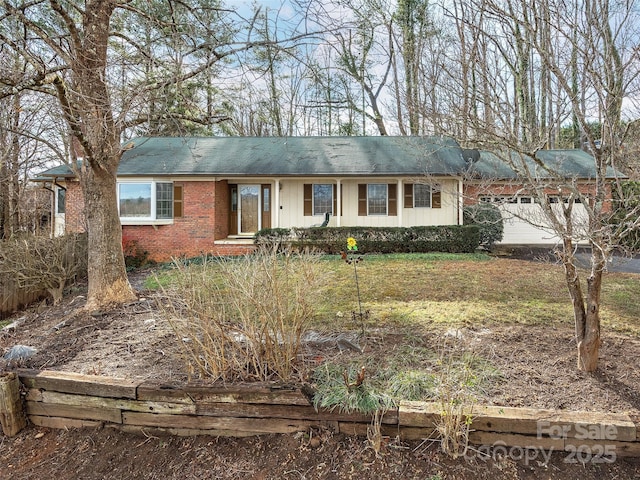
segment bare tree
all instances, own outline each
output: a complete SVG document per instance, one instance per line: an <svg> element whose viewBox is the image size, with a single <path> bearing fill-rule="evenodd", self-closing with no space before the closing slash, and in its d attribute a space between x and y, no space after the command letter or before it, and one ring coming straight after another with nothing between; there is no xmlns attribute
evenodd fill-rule
<svg viewBox="0 0 640 480"><path fill-rule="evenodd" d="M45 163L58 153L52 144L46 138L56 134L56 126L52 114L52 102L27 92L18 92L0 99L0 239L9 238L21 232L40 230L42 218L37 218L36 212L41 215L41 209L37 207L36 197L27 188L29 174L35 169L42 168ZM4 77L18 79L27 66L25 62L15 51L0 49L0 77ZM14 41L22 45L25 41L25 31L18 28L17 22L7 21L7 29L12 32Z"/></svg>
<svg viewBox="0 0 640 480"><path fill-rule="evenodd" d="M0 238L9 238L20 230L19 213L20 181L20 169L21 143L18 131L20 122L21 110L21 99L20 95L15 95L0 103L0 121L4 128L0 129Z"/></svg>
<svg viewBox="0 0 640 480"><path fill-rule="evenodd" d="M173 17L155 17L149 9L154 7L154 2L139 2L132 0L92 0L80 1L38 0L24 3L7 0L0 5L0 41L24 60L26 67L19 75L0 78L0 99L29 89L56 96L72 135L82 147L82 161L79 165L73 162L84 196L90 256L88 270L89 280L87 309L99 309L115 302L123 302L132 299L134 295L127 278L122 250L122 233L116 201L116 178L118 165L122 154L121 133L135 124L138 118L133 107L145 104L145 93L164 90L169 85L186 82L237 53L255 47L250 36L236 43L235 33L239 25L231 19L231 12L216 8L221 14L220 35L206 37L205 33L191 30L197 22L174 21ZM138 49L137 40L112 30L112 19L124 9L131 15L130 21L154 22L158 30L166 29L175 31L173 46L180 45L180 54L189 59L178 71L163 71L154 79L143 78L133 68L127 71L125 80L131 81L131 92L116 105L114 98L115 89L111 59L110 41L116 37L130 49ZM29 42L17 42L5 26L9 18L17 22L28 33ZM187 3L167 1L163 3L169 10L183 8L184 15L196 19L198 12ZM206 51L208 55L195 55Z"/></svg>
<svg viewBox="0 0 640 480"><path fill-rule="evenodd" d="M322 92L322 105L331 110L346 112L350 116L358 115L363 123L359 127L351 120L344 122L342 117L336 123L340 124L339 131L365 135L368 133L367 122L372 123L378 135L389 135L388 119L391 115L385 110L384 97L391 95L387 85L396 74L396 85L400 85L397 107L399 112L405 108L404 84L398 77L400 71L397 67L397 40L400 34L394 30L396 6L384 0L349 0L345 2L321 2L311 0L310 18L329 32L324 42L331 50L318 64L314 80L316 92ZM401 130L405 127L400 113L398 119Z"/></svg>
<svg viewBox="0 0 640 480"><path fill-rule="evenodd" d="M510 122L505 115L489 125L479 117L474 118L475 146L498 152L517 174L517 178L537 200L541 208L541 223L561 239L556 252L564 267L567 286L573 306L579 370L591 371L597 368L601 341L600 314L602 283L609 256L622 245L623 239L638 227L638 207L624 198L622 183L625 177L620 172L630 125L635 125L633 103L639 92L638 51L634 44L639 23L637 8L633 3L620 3L607 0L589 0L569 7L563 2L535 1L531 3L486 0L475 3L475 8L484 10L489 22L474 31L486 41L502 65L506 65L516 93ZM588 174L577 175L569 172L561 157L548 156L542 149L548 144L553 132L567 123L577 125L593 160ZM584 291L574 252L580 242L591 246L591 261ZM611 200L611 191L616 191L625 210L621 219L611 223L613 207ZM480 100L498 113L502 107L492 99L504 99L500 91ZM602 127L597 133L591 128L594 117L598 119ZM623 109L624 98L629 101L628 110ZM630 121L623 118L625 113L632 115Z"/></svg>

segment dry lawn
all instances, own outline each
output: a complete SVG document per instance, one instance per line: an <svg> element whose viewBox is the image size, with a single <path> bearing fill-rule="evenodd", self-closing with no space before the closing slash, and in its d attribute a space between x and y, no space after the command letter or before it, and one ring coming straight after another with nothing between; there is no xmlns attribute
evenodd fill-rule
<svg viewBox="0 0 640 480"><path fill-rule="evenodd" d="M309 342L301 354L298 378L305 382L312 369L322 364L367 365L367 383L387 378L392 371L431 372L446 355L467 359L480 388L473 390L478 402L500 405L627 412L640 419L640 303L640 283L637 275L606 274L602 308L603 344L599 371L590 375L575 370L575 346L570 306L560 265L476 256L413 255L409 256L366 257L358 267L363 306L370 314L359 342L362 354L335 341ZM563 479L640 478L639 464L620 459L614 464L571 465L560 452L547 463L504 458L456 462L441 455L436 444L405 444L387 438L380 456L376 456L365 440L314 432L318 441L311 442L309 436L238 439L136 437L108 430L58 432L29 428L14 439L0 438L0 478L157 478L320 478L511 479ZM161 269L134 272L130 278L141 300L112 311L92 315L82 308L85 301L83 285L76 286L59 306L33 306L7 320L18 325L1 333L0 345L3 350L19 343L37 348L37 355L25 361L0 368L27 367L181 383L188 379L178 340L156 306L162 297L154 283L170 284L172 270ZM320 291L314 292L320 304L310 328L329 339L361 333L362 325L350 315L357 307L353 269L337 257L322 260L328 277Z"/></svg>

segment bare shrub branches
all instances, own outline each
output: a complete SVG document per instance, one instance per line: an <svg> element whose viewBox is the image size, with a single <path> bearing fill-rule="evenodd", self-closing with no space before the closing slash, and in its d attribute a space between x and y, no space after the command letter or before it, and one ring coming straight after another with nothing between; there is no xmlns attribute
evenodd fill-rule
<svg viewBox="0 0 640 480"><path fill-rule="evenodd" d="M188 266L176 261L176 277L173 287L164 291L165 297L158 303L170 322L185 352L190 371L217 380L267 380L274 377L287 380L295 373L302 335L314 311L317 290L321 278L316 255L296 254L290 251L280 254L273 250L261 249L254 254L239 258L226 258L206 259L201 266Z"/></svg>
<svg viewBox="0 0 640 480"><path fill-rule="evenodd" d="M64 288L69 282L78 276L86 276L87 264L87 239L85 233L51 238L41 237L28 237L10 240L0 243L0 285L14 283L17 288L36 293L46 291L50 294L55 305L62 299Z"/></svg>

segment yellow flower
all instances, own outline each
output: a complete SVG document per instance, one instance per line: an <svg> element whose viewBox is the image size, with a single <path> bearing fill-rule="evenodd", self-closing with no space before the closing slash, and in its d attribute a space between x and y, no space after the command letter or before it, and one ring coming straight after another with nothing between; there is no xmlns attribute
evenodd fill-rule
<svg viewBox="0 0 640 480"><path fill-rule="evenodd" d="M348 250L357 250L357 244L356 240L352 237L349 237L347 240L347 246Z"/></svg>

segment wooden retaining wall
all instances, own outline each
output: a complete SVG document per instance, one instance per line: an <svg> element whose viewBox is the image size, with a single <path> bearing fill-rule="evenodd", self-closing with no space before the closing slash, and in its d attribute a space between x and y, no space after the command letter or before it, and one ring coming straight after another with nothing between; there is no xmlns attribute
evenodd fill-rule
<svg viewBox="0 0 640 480"><path fill-rule="evenodd" d="M56 371L17 370L18 377L23 386L27 417L35 425L53 428L73 428L109 426L130 432L150 433L166 433L176 435L250 436L263 434L305 432L312 428L327 428L336 433L366 435L371 416L341 414L335 411L316 411L299 386L270 383L234 385L170 385ZM469 442L477 446L497 446L573 453L594 456L640 456L640 424L626 414L560 411L537 409L486 406L474 408ZM441 407L436 403L405 402L383 415L382 434L408 440L435 438L434 429L440 418Z"/></svg>
<svg viewBox="0 0 640 480"><path fill-rule="evenodd" d="M0 284L0 320L9 316L23 307L39 300L47 295L47 291L35 292L26 290L19 287L15 281L5 278Z"/></svg>

